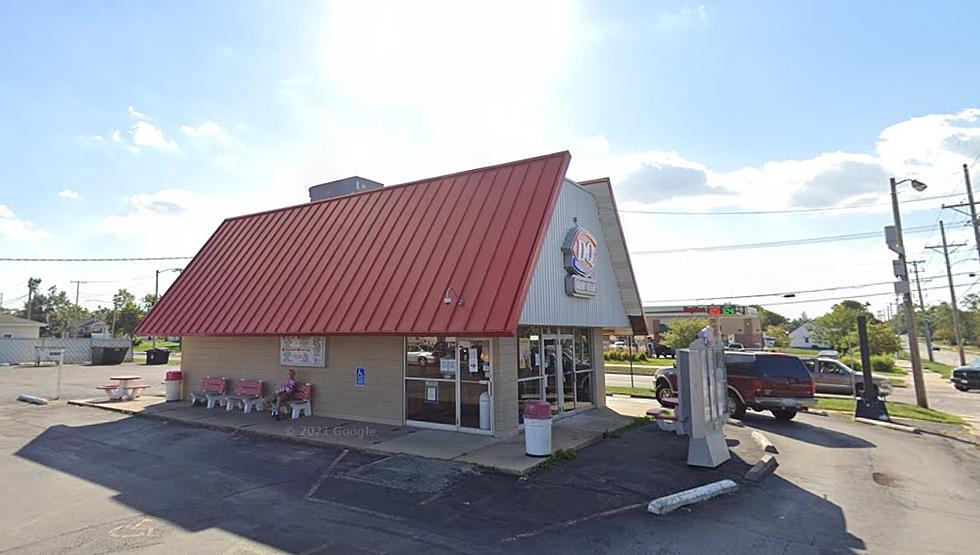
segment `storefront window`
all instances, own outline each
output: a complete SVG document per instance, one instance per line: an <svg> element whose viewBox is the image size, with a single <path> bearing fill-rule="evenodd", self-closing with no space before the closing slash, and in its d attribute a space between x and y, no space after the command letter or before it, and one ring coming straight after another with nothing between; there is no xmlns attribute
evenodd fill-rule
<svg viewBox="0 0 980 555"><path fill-rule="evenodd" d="M541 327L521 326L518 331L518 402L519 422L523 422L523 411L525 402L529 400L542 400L544 391L542 365Z"/></svg>
<svg viewBox="0 0 980 555"><path fill-rule="evenodd" d="M518 331L518 399L519 421L523 422L523 406L529 400L546 400L551 405L553 414L559 415L594 407L594 356L591 342L592 332L588 328L521 326Z"/></svg>

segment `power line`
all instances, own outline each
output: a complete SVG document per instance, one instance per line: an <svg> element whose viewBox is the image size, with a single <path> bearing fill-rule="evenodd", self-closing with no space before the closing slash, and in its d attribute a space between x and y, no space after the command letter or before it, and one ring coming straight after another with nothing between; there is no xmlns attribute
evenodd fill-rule
<svg viewBox="0 0 980 555"><path fill-rule="evenodd" d="M631 214L676 215L692 215L696 216L707 215L718 215L725 216L807 213L812 213L878 207L891 206L890 201L880 203L870 203L847 206L835 206L789 209L763 210L735 211L679 211L657 210L633 210L621 209L617 212ZM909 203L943 199L960 194L958 193L940 195L906 200L902 203Z"/></svg>
<svg viewBox="0 0 980 555"><path fill-rule="evenodd" d="M0 262L114 262L137 261L185 260L193 258L189 256L172 256L170 257L135 257L113 258L14 258L0 257Z"/></svg>
<svg viewBox="0 0 980 555"><path fill-rule="evenodd" d="M830 297L815 299L765 303L765 306L771 306L797 304L823 302L850 299L858 299L870 297L893 296L895 295L894 291L887 291L889 292L873 293L852 296L834 297ZM936 286L938 287L923 288L923 291L942 289L947 289L949 286ZM972 284L956 284L955 287L963 287Z"/></svg>
<svg viewBox="0 0 980 555"><path fill-rule="evenodd" d="M739 244L695 247L688 247L650 251L630 251L631 255L669 254L687 252L712 252L734 250L762 248L790 246L856 240L883 237L882 231L874 231L840 235L806 238L789 240ZM933 230L934 225L905 228L904 233L920 233Z"/></svg>
<svg viewBox="0 0 980 555"><path fill-rule="evenodd" d="M711 297L702 296L694 297L671 299L649 300L644 300L643 303L663 303L693 301L703 300L708 301L721 301L735 299L757 298L773 296L781 296L790 293L801 294L834 291L850 289L857 289L885 285L890 285L894 281L883 281L860 284L836 286L824 288L804 290L790 289L777 292L756 294L734 295ZM946 278L945 274L941 275L920 277L921 281L928 281L934 279ZM980 273L980 272L969 272L965 271L952 274L958 276Z"/></svg>

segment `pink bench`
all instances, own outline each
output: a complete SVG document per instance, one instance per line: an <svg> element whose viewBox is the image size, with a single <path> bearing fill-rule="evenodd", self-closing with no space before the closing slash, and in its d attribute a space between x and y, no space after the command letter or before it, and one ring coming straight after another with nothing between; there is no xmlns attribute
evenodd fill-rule
<svg viewBox="0 0 980 555"><path fill-rule="evenodd" d="M225 407L228 412L238 407L239 403L243 406L244 413L250 413L253 407L258 411L262 411L264 407L264 403L262 395L263 391L263 383L261 380L249 379L240 379L235 383L234 394L224 396Z"/></svg>
<svg viewBox="0 0 980 555"><path fill-rule="evenodd" d="M202 381L202 390L190 393L192 407L199 401L207 403L207 408L210 409L214 407L216 403L223 401L227 390L227 379L222 377L213 377L207 376Z"/></svg>
<svg viewBox="0 0 980 555"><path fill-rule="evenodd" d="M308 383L298 384L291 400L286 402L291 410L291 419L298 419L301 412L308 417L312 414L311 406L312 384Z"/></svg>

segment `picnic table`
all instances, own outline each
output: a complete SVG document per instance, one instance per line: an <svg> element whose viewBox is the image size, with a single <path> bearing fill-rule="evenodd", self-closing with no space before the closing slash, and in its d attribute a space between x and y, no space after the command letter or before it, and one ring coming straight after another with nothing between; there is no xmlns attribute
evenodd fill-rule
<svg viewBox="0 0 980 555"><path fill-rule="evenodd" d="M136 375L120 375L118 376L110 376L110 380L118 382L117 387L113 396L118 399L132 399L135 393L145 388L146 387L140 386L134 387L132 383L143 378L142 376Z"/></svg>

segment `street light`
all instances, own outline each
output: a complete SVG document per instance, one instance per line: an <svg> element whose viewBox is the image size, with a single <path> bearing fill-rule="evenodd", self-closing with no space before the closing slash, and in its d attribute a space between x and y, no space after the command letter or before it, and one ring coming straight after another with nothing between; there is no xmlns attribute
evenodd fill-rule
<svg viewBox="0 0 980 555"><path fill-rule="evenodd" d="M182 271L182 268L168 268L170 269L155 270L155 283L154 304L154 308L159 300L159 276L161 273L172 272L176 272L178 273ZM156 336L152 336L152 348L155 349L156 347Z"/></svg>
<svg viewBox="0 0 980 555"><path fill-rule="evenodd" d="M907 260L904 245L897 191L898 185L908 182L915 191L922 192L927 188L927 184L915 179L905 179L898 181L894 178L890 178L890 186L896 241L894 251L899 255L899 265L901 270L900 283L905 283L902 289L903 303L905 309L909 342L909 348L917 403L920 407L928 408L928 404L923 377L911 292L908 282Z"/></svg>

